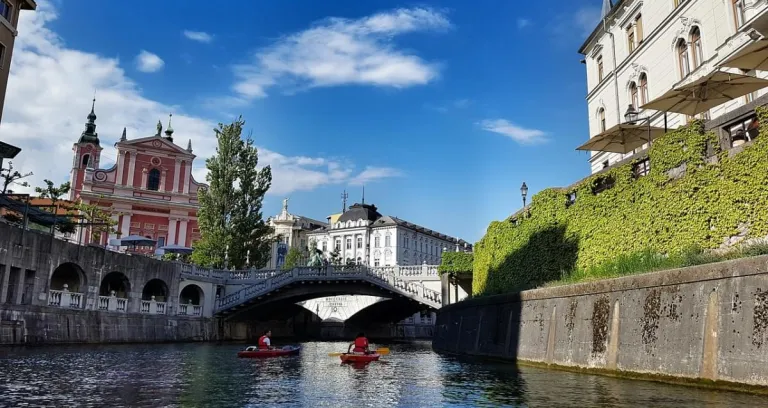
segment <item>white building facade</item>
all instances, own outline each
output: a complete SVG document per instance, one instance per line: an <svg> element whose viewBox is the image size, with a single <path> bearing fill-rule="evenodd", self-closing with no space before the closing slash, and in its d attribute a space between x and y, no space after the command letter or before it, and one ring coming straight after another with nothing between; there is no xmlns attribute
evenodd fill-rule
<svg viewBox="0 0 768 408"><path fill-rule="evenodd" d="M768 31L768 0L619 0L615 4L609 0L603 0L602 20L579 50L585 57L588 91L589 133L592 137L624 121L624 115L630 105L636 109L679 85L707 75L718 69L719 64ZM734 135L750 127L754 119L748 115L731 115L736 110L764 104L757 100L766 92L762 90L718 106L700 115L700 119L714 121L729 116L728 120L716 123L718 130L735 145ZM650 118L651 125L672 129L687 123L691 118L681 114L652 111L639 111L639 119ZM604 152L593 152L589 162L593 174L636 153L621 154ZM731 69L727 71L751 75L757 74ZM765 77L765 72L758 72L759 77Z"/></svg>
<svg viewBox="0 0 768 408"><path fill-rule="evenodd" d="M332 223L308 234L309 239L329 260L332 252L336 249L343 263L353 263L374 266L403 266L429 264L436 265L441 262L443 251L471 251L471 245L463 240L445 235L392 216L385 216L379 213L375 205L365 204L354 204Z"/></svg>
<svg viewBox="0 0 768 408"><path fill-rule="evenodd" d="M308 249L309 242L307 234L312 231L328 225L327 223L301 216L292 214L288 212L288 198L284 198L281 213L267 220L267 224L274 229L273 236L276 239L271 248L270 260L266 266L269 269L277 269L281 267L285 261L286 254L290 248L297 248L303 250Z"/></svg>

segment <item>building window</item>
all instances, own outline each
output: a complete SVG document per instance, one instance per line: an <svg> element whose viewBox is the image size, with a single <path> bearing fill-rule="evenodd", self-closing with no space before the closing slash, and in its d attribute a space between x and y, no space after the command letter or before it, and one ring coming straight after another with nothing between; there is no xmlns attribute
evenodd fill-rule
<svg viewBox="0 0 768 408"><path fill-rule="evenodd" d="M634 178L638 178L649 174L650 170L650 158L645 159L634 163L632 169Z"/></svg>
<svg viewBox="0 0 768 408"><path fill-rule="evenodd" d="M376 267L380 266L380 261L377 257L377 259L374 259L374 266Z"/></svg>
<svg viewBox="0 0 768 408"><path fill-rule="evenodd" d="M756 117L751 117L727 128L727 131L730 137L731 147L736 147L753 140L758 137L759 131L759 123Z"/></svg>
<svg viewBox="0 0 768 408"><path fill-rule="evenodd" d="M163 236L159 236L157 242L157 247L160 248L164 246L165 246L165 237Z"/></svg>
<svg viewBox="0 0 768 408"><path fill-rule="evenodd" d="M5 66L6 46L4 44L0 43L0 69L3 69Z"/></svg>
<svg viewBox="0 0 768 408"><path fill-rule="evenodd" d="M744 0L732 0L732 9L734 16L734 20L735 26L737 30L744 24L745 20L745 4Z"/></svg>
<svg viewBox="0 0 768 408"><path fill-rule="evenodd" d="M605 110L604 108L600 108L598 112L599 128L600 133L604 132L606 131L606 127Z"/></svg>
<svg viewBox="0 0 768 408"><path fill-rule="evenodd" d="M609 167L609 160L605 160L602 164L602 168L604 169Z"/></svg>
<svg viewBox="0 0 768 408"><path fill-rule="evenodd" d="M596 180L592 188L592 192L596 195L600 193L613 187L615 183L615 181L612 177L608 176L609 177L602 177Z"/></svg>
<svg viewBox="0 0 768 408"><path fill-rule="evenodd" d="M81 168L87 168L90 160L90 155L87 154L82 156Z"/></svg>
<svg viewBox="0 0 768 408"><path fill-rule="evenodd" d="M0 14L4 18L10 23L12 23L12 11L13 13L12 5L6 0L1 0L0 3Z"/></svg>
<svg viewBox="0 0 768 408"><path fill-rule="evenodd" d="M630 95L630 101L633 107L636 108L639 106L639 93L638 88L635 82L631 82L629 87Z"/></svg>
<svg viewBox="0 0 768 408"><path fill-rule="evenodd" d="M362 237L357 237L357 248L360 249L361 249L363 244L363 240Z"/></svg>
<svg viewBox="0 0 768 408"><path fill-rule="evenodd" d="M700 66L704 60L703 53L703 49L701 41L701 35L699 27L694 27L691 32L690 37L691 51L693 55L693 66L696 67Z"/></svg>
<svg viewBox="0 0 768 408"><path fill-rule="evenodd" d="M376 236L374 242L375 240L375 245L373 245L377 248L381 247L380 246L380 237L378 236Z"/></svg>
<svg viewBox="0 0 768 408"><path fill-rule="evenodd" d="M327 241L323 241L322 244L322 250L323 252L327 252Z"/></svg>
<svg viewBox="0 0 768 408"><path fill-rule="evenodd" d="M598 82L602 82L603 81L604 73L604 69L603 60L602 56L598 56L597 59L598 80Z"/></svg>
<svg viewBox="0 0 768 408"><path fill-rule="evenodd" d="M340 239L336 239L335 242L335 249L336 251L340 251L341 249L341 241Z"/></svg>
<svg viewBox="0 0 768 408"><path fill-rule="evenodd" d="M643 32L642 15L638 15L635 19L635 34L638 45L642 43L643 39Z"/></svg>
<svg viewBox="0 0 768 408"><path fill-rule="evenodd" d="M629 53L631 53L635 50L636 46L635 39L635 31L634 26L630 25L627 29L627 33L628 49Z"/></svg>
<svg viewBox="0 0 768 408"><path fill-rule="evenodd" d="M391 245L391 238L388 234L385 238L385 247L390 247Z"/></svg>
<svg viewBox="0 0 768 408"><path fill-rule="evenodd" d="M648 90L647 75L644 73L642 73L639 78L639 87L640 103L640 107L648 102L649 102L648 94Z"/></svg>
<svg viewBox="0 0 768 408"><path fill-rule="evenodd" d="M147 181L147 190L158 191L160 182L160 171L154 167L153 169L149 171Z"/></svg>
<svg viewBox="0 0 768 408"><path fill-rule="evenodd" d="M351 238L347 238L346 241L346 249L348 250L352 249L352 240Z"/></svg>
<svg viewBox="0 0 768 408"><path fill-rule="evenodd" d="M689 50L686 43L685 39L679 39L677 46L678 58L678 62L680 69L681 75L683 78L690 74L690 65Z"/></svg>

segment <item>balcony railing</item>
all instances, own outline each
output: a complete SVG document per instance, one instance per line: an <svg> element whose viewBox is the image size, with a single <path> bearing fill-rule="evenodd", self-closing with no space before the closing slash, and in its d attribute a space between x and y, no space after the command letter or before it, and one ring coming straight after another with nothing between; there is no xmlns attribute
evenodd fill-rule
<svg viewBox="0 0 768 408"><path fill-rule="evenodd" d="M127 312L127 307L128 299L116 297L116 296L113 290L111 296L99 296L98 309L102 311L108 311Z"/></svg>
<svg viewBox="0 0 768 408"><path fill-rule="evenodd" d="M82 308L84 296L84 293L73 292L69 292L65 283L63 290L49 290L48 299L48 305L56 307L79 309Z"/></svg>
<svg viewBox="0 0 768 408"><path fill-rule="evenodd" d="M180 304L179 307L178 315L193 316L202 316L202 305L184 304Z"/></svg>
<svg viewBox="0 0 768 408"><path fill-rule="evenodd" d="M151 300L141 300L141 307L140 312L144 314L158 314L162 315L166 314L166 302L159 302L155 301L155 297L153 295Z"/></svg>

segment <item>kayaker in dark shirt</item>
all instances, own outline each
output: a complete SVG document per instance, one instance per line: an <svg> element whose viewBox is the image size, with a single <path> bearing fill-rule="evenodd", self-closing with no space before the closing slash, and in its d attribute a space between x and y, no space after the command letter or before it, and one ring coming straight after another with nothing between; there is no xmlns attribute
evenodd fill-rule
<svg viewBox="0 0 768 408"><path fill-rule="evenodd" d="M368 339L365 337L364 333L360 332L356 337L353 343L349 344L348 352L350 348L354 353L363 353L367 354L369 353L368 349L369 345Z"/></svg>
<svg viewBox="0 0 768 408"><path fill-rule="evenodd" d="M262 336L258 339L258 348L262 350L267 350L272 349L270 338L271 338L271 330L266 330Z"/></svg>

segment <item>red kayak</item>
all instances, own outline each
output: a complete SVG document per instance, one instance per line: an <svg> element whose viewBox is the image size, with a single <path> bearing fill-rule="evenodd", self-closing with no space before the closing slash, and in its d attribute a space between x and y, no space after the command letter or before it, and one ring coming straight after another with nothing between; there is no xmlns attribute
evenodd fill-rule
<svg viewBox="0 0 768 408"><path fill-rule="evenodd" d="M376 353L368 354L346 353L340 354L341 362L350 363L365 363L379 360L380 354Z"/></svg>
<svg viewBox="0 0 768 408"><path fill-rule="evenodd" d="M237 356L241 358L258 358L277 357L281 356L294 355L299 353L301 347L295 346L286 346L282 348L276 349L261 350L254 346L250 346L244 350L237 353Z"/></svg>

